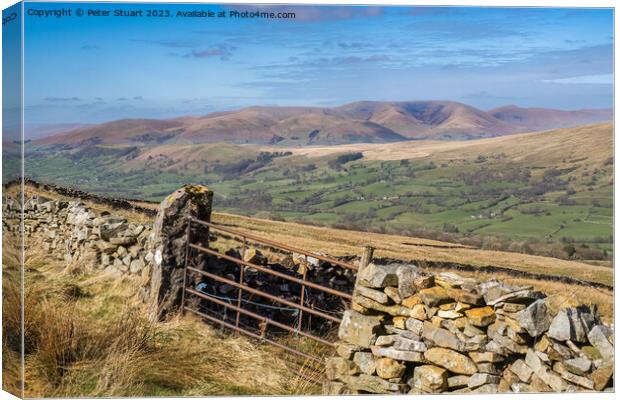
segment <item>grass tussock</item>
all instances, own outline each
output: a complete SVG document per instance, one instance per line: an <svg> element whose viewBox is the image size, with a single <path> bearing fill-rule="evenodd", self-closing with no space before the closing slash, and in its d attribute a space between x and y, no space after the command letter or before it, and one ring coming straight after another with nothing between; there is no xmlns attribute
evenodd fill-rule
<svg viewBox="0 0 620 400"><path fill-rule="evenodd" d="M165 323L151 323L145 317L145 306L137 300L138 278L116 278L100 272L70 273L44 256L32 254L27 258L24 302L25 322L25 397L165 396L258 395L310 394L319 392L318 386L298 377L287 369L283 356L271 346L261 345L247 338L223 333L190 316L180 317ZM11 339L20 335L20 301L18 280L5 279L3 305L6 316L3 320L5 389L20 388L19 373L13 373L19 365L20 342ZM3 262L5 273L13 268L17 260L5 255Z"/></svg>
<svg viewBox="0 0 620 400"><path fill-rule="evenodd" d="M22 397L22 369L21 350L22 346L21 339L21 316L22 312L21 303L21 272L19 260L19 247L14 243L6 241L3 244L2 310L2 373L2 389L18 397Z"/></svg>

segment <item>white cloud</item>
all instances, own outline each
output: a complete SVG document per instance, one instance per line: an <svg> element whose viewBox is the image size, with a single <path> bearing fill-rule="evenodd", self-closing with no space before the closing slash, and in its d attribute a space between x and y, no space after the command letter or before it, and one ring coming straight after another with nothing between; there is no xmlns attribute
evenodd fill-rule
<svg viewBox="0 0 620 400"><path fill-rule="evenodd" d="M599 74L597 75L585 75L566 78L555 79L549 80L542 80L542 82L549 83L574 84L613 84L613 74Z"/></svg>

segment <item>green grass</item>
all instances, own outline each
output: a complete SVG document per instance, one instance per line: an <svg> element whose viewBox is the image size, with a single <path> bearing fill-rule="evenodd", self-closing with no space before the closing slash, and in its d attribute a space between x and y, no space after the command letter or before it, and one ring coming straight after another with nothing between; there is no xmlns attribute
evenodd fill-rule
<svg viewBox="0 0 620 400"><path fill-rule="evenodd" d="M499 158L480 163L463 160L452 163L431 163L427 160L410 160L408 164L397 161L368 161L364 159L349 163L338 171L328 166L329 157L310 158L299 156L276 158L262 168L228 179L211 172L207 173L194 169L183 172L163 171L152 169L125 170L122 163L110 156L71 160L68 153L37 150L28 156L27 170L34 179L79 187L86 191L158 201L184 183L208 184L216 193L216 208L249 215L262 211L287 219L300 219L328 224L358 222L369 228L383 226L402 230L421 229L441 232L447 227L459 234L469 234L513 240L540 242L567 239L602 249L609 249L612 232L612 186L608 183L612 173L612 165L598 167L597 180L593 185L591 171L583 178L581 169L562 173L550 182L543 182L543 174L547 168L536 168L530 163L519 164ZM515 181L510 172L516 170L529 170L531 177L526 181ZM544 190L535 194L526 192L541 186ZM309 163L316 165L314 170L302 170ZM233 162L237 158L227 157Z"/></svg>

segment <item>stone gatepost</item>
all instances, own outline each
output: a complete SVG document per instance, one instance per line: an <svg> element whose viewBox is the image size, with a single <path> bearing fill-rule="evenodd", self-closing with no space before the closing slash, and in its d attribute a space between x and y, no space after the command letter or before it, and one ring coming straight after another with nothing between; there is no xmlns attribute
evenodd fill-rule
<svg viewBox="0 0 620 400"><path fill-rule="evenodd" d="M181 306L184 280L184 274L188 229L188 217L210 222L213 193L206 186L198 185L187 185L173 192L160 203L154 224L151 240L152 251L154 255L150 263L149 298L149 320L154 321L162 320L179 311ZM208 242L208 227L193 223L190 235L193 243L206 246Z"/></svg>

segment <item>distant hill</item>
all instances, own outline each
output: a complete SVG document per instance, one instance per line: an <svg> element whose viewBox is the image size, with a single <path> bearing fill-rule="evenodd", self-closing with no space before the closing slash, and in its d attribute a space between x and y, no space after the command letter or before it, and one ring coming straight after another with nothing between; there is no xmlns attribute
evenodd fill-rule
<svg viewBox="0 0 620 400"><path fill-rule="evenodd" d="M99 144L131 144L135 145L211 143L225 141L240 144L274 144L288 146L329 145L357 143L385 143L416 139L460 140L493 137L516 133L580 125L595 122L611 120L612 114L611 109L566 111L546 109L526 109L513 106L502 107L486 112L462 103L446 101L379 102L363 101L332 108L304 107L250 107L234 111L213 113L202 116L191 116L165 120L139 119L127 119L74 129L37 140L37 144L70 147Z"/></svg>
<svg viewBox="0 0 620 400"><path fill-rule="evenodd" d="M520 126L522 130L532 131L552 129L569 127L600 122L613 120L613 109L587 109L571 111L558 110L539 108L523 108L512 105L493 109L488 112L494 117L506 123L516 126Z"/></svg>
<svg viewBox="0 0 620 400"><path fill-rule="evenodd" d="M391 129L408 138L415 139L469 139L498 136L517 132L521 129L498 119L483 111L461 103L444 101L417 101L413 102L358 102L339 107L335 109L353 118L371 121Z"/></svg>
<svg viewBox="0 0 620 400"><path fill-rule="evenodd" d="M124 119L91 126L74 129L65 132L35 140L35 143L47 145L62 145L70 147L84 146L102 144L124 144L141 143L145 144L156 143L162 143L174 137L183 131L184 127L180 121L174 120L132 119Z"/></svg>
<svg viewBox="0 0 620 400"><path fill-rule="evenodd" d="M68 123L62 123L40 124L33 123L33 124L25 124L24 135L26 140L31 139L37 139L52 135L69 131L75 129L84 127L91 126L90 124Z"/></svg>

